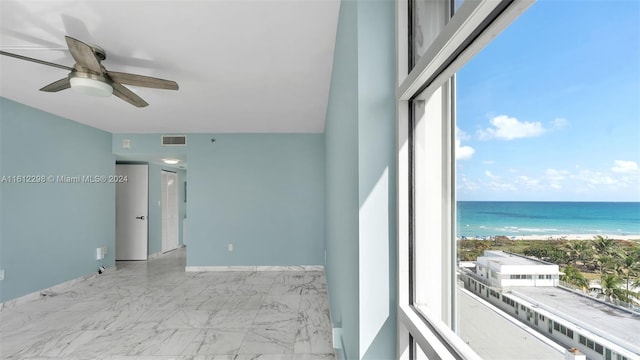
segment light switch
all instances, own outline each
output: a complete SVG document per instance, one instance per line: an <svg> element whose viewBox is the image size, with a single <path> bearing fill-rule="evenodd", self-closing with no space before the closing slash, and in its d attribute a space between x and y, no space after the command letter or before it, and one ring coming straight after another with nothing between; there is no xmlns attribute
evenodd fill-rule
<svg viewBox="0 0 640 360"><path fill-rule="evenodd" d="M104 258L104 254L103 249L105 248L100 247L96 249L96 260L103 260Z"/></svg>

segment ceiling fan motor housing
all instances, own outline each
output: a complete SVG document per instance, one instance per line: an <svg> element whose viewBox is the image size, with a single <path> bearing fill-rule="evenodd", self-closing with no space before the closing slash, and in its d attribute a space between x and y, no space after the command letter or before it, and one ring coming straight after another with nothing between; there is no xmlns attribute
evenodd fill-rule
<svg viewBox="0 0 640 360"><path fill-rule="evenodd" d="M72 71L69 75L69 81L72 89L81 93L96 96L106 97L111 96L113 92L113 88L110 81L103 77L98 75L76 71Z"/></svg>

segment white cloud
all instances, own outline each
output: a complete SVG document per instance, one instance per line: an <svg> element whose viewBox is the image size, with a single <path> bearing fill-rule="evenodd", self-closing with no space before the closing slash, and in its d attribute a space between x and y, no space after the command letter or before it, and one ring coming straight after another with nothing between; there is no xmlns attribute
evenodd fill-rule
<svg viewBox="0 0 640 360"><path fill-rule="evenodd" d="M498 179L500 179L500 177L491 173L491 172L487 170L484 174L488 177L495 180Z"/></svg>
<svg viewBox="0 0 640 360"><path fill-rule="evenodd" d="M618 183L617 180L604 173L598 171L586 170L582 170L576 174L571 176L571 178L583 183L593 188L594 187L604 185L614 185Z"/></svg>
<svg viewBox="0 0 640 360"><path fill-rule="evenodd" d="M500 115L490 120L490 122L493 127L478 130L478 135L481 140L495 139L511 140L520 138L535 137L539 136L547 131L540 122L535 122L519 121L518 119L504 115Z"/></svg>
<svg viewBox="0 0 640 360"><path fill-rule="evenodd" d="M480 190L482 186L477 181L470 179L462 174L461 178L460 176L456 182L458 190L475 191Z"/></svg>
<svg viewBox="0 0 640 360"><path fill-rule="evenodd" d="M464 131L458 127L456 125L456 139L463 140L468 140L472 137L469 135Z"/></svg>
<svg viewBox="0 0 640 360"><path fill-rule="evenodd" d="M493 181L488 184L490 188L491 189L495 191L517 191L518 189L515 185L510 183L497 181Z"/></svg>
<svg viewBox="0 0 640 360"><path fill-rule="evenodd" d="M471 158L475 152L475 151L476 150L469 146L461 146L460 141L456 139L456 148L455 152L456 156L456 160L466 160Z"/></svg>
<svg viewBox="0 0 640 360"><path fill-rule="evenodd" d="M629 173L638 171L638 165L635 161L615 160L614 165L610 170L616 173Z"/></svg>
<svg viewBox="0 0 640 360"><path fill-rule="evenodd" d="M558 190L563 188L562 182L570 175L570 172L565 170L558 170L551 168L545 170L544 176L545 180L549 183L550 188L553 189Z"/></svg>
<svg viewBox="0 0 640 360"><path fill-rule="evenodd" d="M540 187L540 180L538 179L529 177L529 176L522 175L517 177L518 183L530 189L539 189Z"/></svg>
<svg viewBox="0 0 640 360"><path fill-rule="evenodd" d="M551 168L550 168L545 171L545 177L550 181L554 182L558 182L566 179L566 178L570 173L569 171L563 170L558 170Z"/></svg>
<svg viewBox="0 0 640 360"><path fill-rule="evenodd" d="M484 160L482 163L486 165L491 165L495 164L495 161L491 160Z"/></svg>
<svg viewBox="0 0 640 360"><path fill-rule="evenodd" d="M456 160L466 160L471 159L476 150L470 146L466 145L463 146L461 143L462 140L466 140L470 138L468 134L467 134L462 130L457 127L456 126L455 153Z"/></svg>
<svg viewBox="0 0 640 360"><path fill-rule="evenodd" d="M554 129L561 129L567 126L568 124L568 120L564 118L557 118L552 121L552 125Z"/></svg>

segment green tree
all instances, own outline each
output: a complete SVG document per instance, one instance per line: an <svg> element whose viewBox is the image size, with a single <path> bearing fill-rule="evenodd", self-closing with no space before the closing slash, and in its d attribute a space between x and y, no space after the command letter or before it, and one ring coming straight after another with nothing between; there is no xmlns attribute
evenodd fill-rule
<svg viewBox="0 0 640 360"><path fill-rule="evenodd" d="M601 278L601 290L604 295L606 300L610 301L614 300L627 300L627 291L620 287L623 283L623 279L615 274L604 274Z"/></svg>
<svg viewBox="0 0 640 360"><path fill-rule="evenodd" d="M598 235L594 237L591 243L592 253L592 261L594 265L601 277L602 277L604 273L613 268L614 260L614 240Z"/></svg>
<svg viewBox="0 0 640 360"><path fill-rule="evenodd" d="M530 256L545 260L549 258L549 247L544 245L545 244L536 244L530 246L525 249L524 248L523 254L526 256Z"/></svg>
<svg viewBox="0 0 640 360"><path fill-rule="evenodd" d="M582 274L579 269L571 265L570 265L563 269L564 274L561 279L566 282L574 285L579 287L583 289L588 288L589 282Z"/></svg>
<svg viewBox="0 0 640 360"><path fill-rule="evenodd" d="M617 257L615 264L615 273L622 278L626 285L627 302L631 304L631 297L637 297L637 294L630 290L630 286L633 278L637 280L640 273L640 251L638 251L633 246L629 249L622 249L616 253Z"/></svg>
<svg viewBox="0 0 640 360"><path fill-rule="evenodd" d="M589 242L580 240L573 240L565 243L564 248L567 258L568 264L572 264L577 267L579 263L584 263L587 257L590 256L590 252L591 248Z"/></svg>

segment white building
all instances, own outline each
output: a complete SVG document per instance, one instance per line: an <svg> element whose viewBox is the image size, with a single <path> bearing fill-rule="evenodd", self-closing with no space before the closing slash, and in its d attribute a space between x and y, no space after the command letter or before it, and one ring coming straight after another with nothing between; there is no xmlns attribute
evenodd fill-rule
<svg viewBox="0 0 640 360"><path fill-rule="evenodd" d="M501 288L519 286L557 286L559 283L559 277L560 273L558 265L513 254L501 251L485 250L484 256L478 258L476 265L477 267L476 274L485 280L488 285Z"/></svg>

